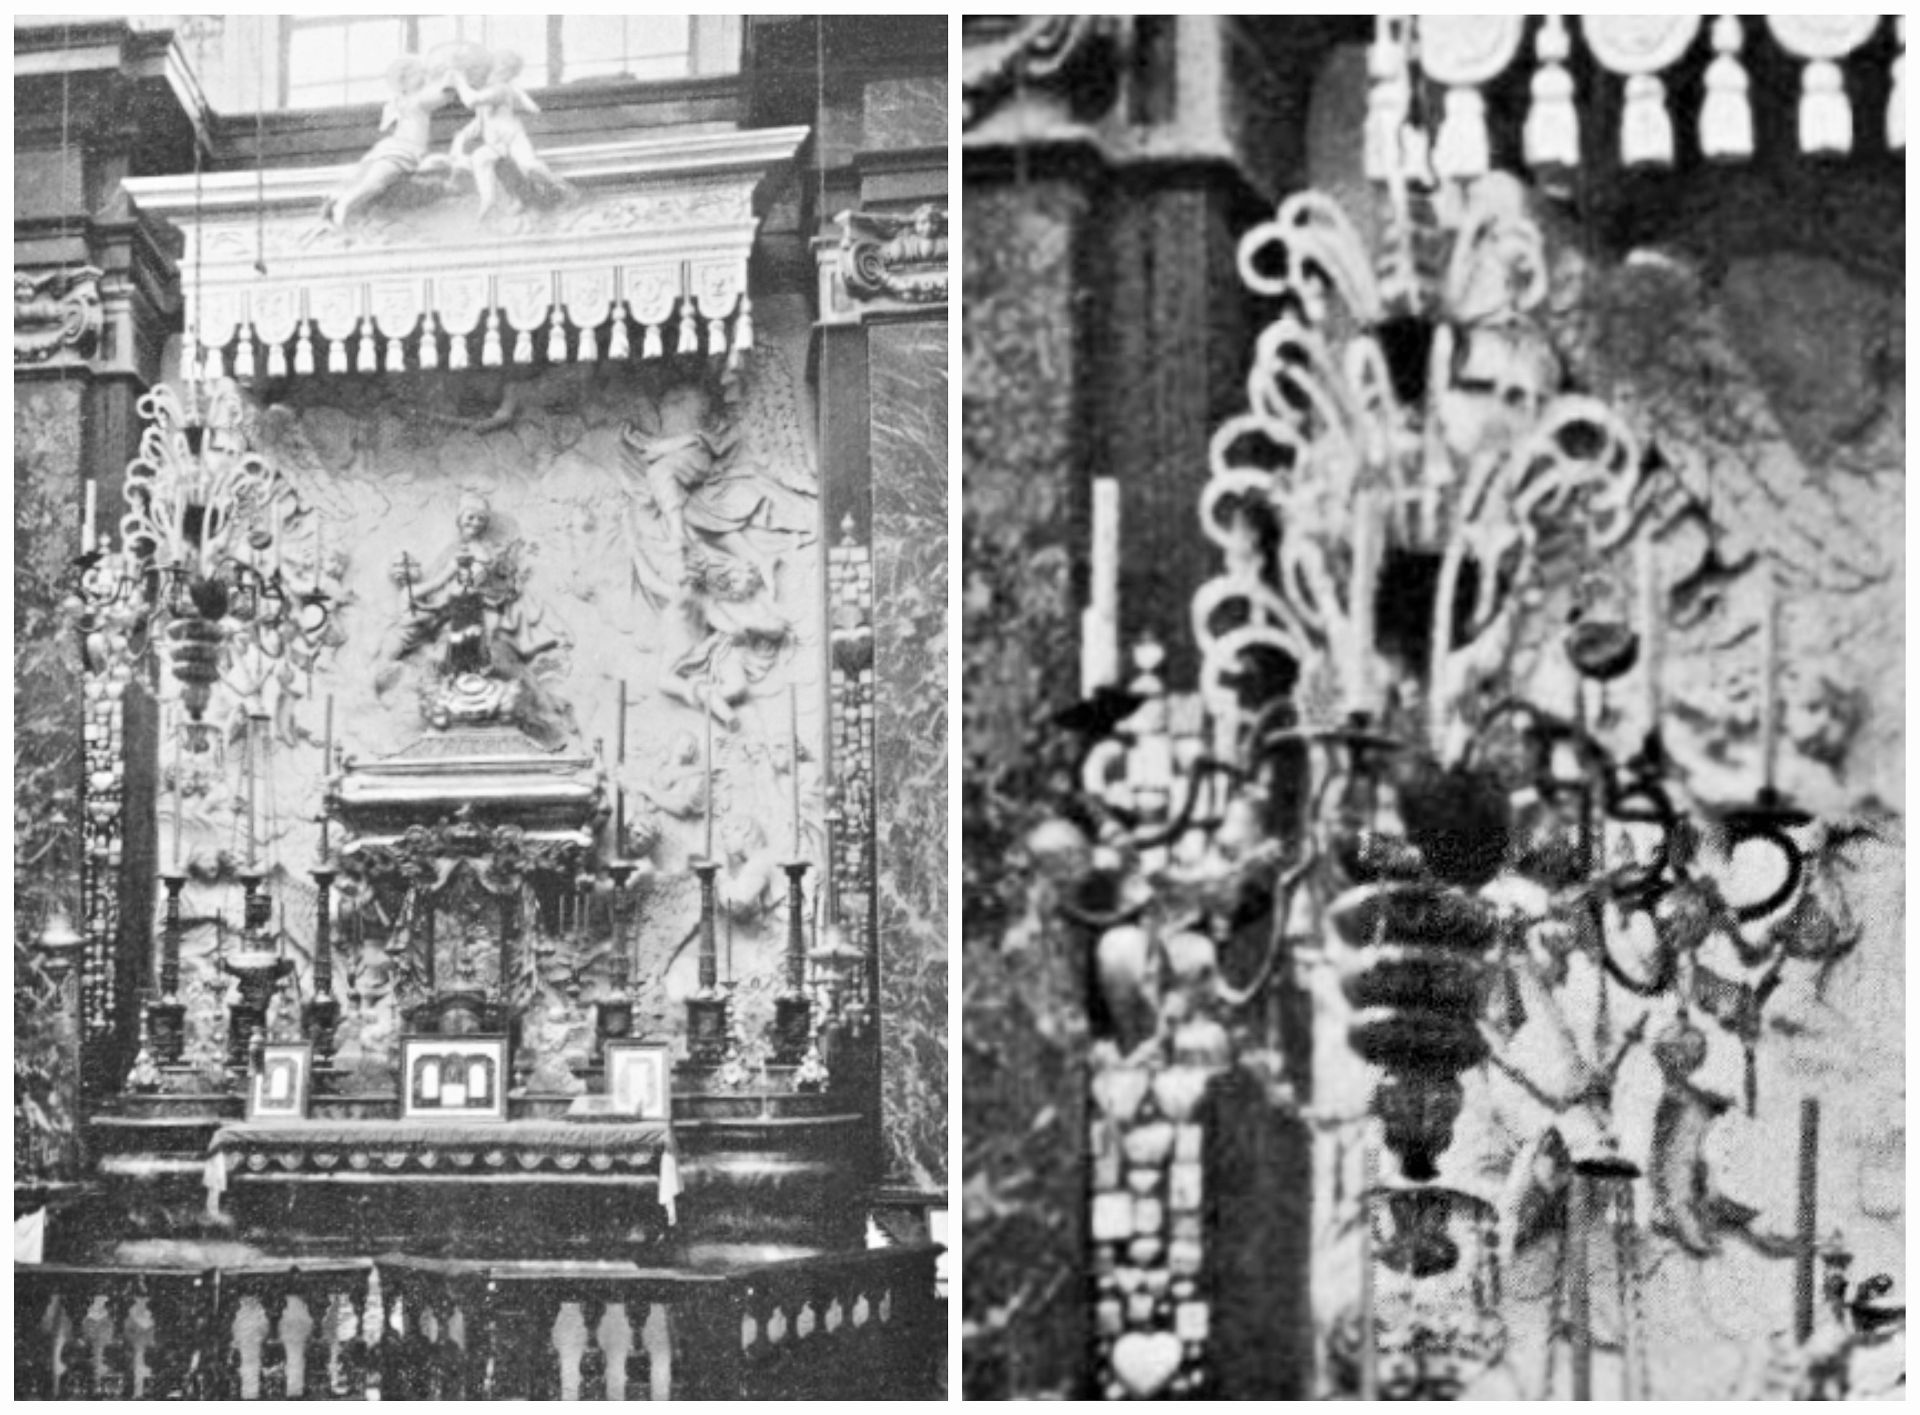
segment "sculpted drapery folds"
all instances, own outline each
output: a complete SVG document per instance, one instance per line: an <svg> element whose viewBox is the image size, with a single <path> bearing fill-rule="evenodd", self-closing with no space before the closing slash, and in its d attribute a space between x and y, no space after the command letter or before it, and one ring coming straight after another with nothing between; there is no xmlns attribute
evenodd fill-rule
<svg viewBox="0 0 1920 1415"><path fill-rule="evenodd" d="M778 604L782 559L798 538L812 533L812 508L747 455L729 417L730 386L697 381L673 385L654 403L643 403L620 440L633 495L627 530L635 582L651 605L666 611L674 657L663 690L731 726L735 708L772 667L792 628Z"/></svg>

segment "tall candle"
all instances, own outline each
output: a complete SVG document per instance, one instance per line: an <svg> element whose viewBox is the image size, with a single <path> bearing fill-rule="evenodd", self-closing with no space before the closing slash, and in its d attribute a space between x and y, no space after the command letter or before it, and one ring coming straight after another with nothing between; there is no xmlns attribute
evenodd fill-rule
<svg viewBox="0 0 1920 1415"><path fill-rule="evenodd" d="M800 758L797 719L797 685L790 684L790 763L792 778L792 815L793 859L800 859L801 841L800 785Z"/></svg>
<svg viewBox="0 0 1920 1415"><path fill-rule="evenodd" d="M1779 640L1778 586L1770 567L1763 578L1763 650L1761 690L1761 748L1764 788L1770 793L1775 786L1777 759L1777 688Z"/></svg>
<svg viewBox="0 0 1920 1415"><path fill-rule="evenodd" d="M627 695L625 681L621 680L618 685L616 743L616 767L624 766L627 735ZM617 769L615 795L615 818L613 850L616 859L624 852L624 787Z"/></svg>
<svg viewBox="0 0 1920 1415"><path fill-rule="evenodd" d="M97 481L89 476L84 483L84 512L82 532L82 549L84 553L91 553L96 549Z"/></svg>
<svg viewBox="0 0 1920 1415"><path fill-rule="evenodd" d="M1082 698L1090 698L1098 688L1116 684L1120 676L1119 605L1120 496L1118 480L1103 476L1092 482L1092 534L1090 558L1090 600L1082 622Z"/></svg>
<svg viewBox="0 0 1920 1415"><path fill-rule="evenodd" d="M321 854L324 861L329 853L329 835L330 819L324 803L324 796L332 770L333 752L333 723L334 699L330 693L325 702L323 747L322 780L323 806L320 820L321 830Z"/></svg>
<svg viewBox="0 0 1920 1415"><path fill-rule="evenodd" d="M712 703L713 687L712 671L709 667L707 679L707 690L703 700L705 715L705 859L712 860L714 848L714 784Z"/></svg>
<svg viewBox="0 0 1920 1415"><path fill-rule="evenodd" d="M1658 557L1650 537L1643 537L1637 547L1638 559L1642 665L1648 735L1658 732L1661 715L1661 698L1660 681L1664 626L1660 611L1658 581Z"/></svg>
<svg viewBox="0 0 1920 1415"><path fill-rule="evenodd" d="M169 709L173 738L174 790L173 795L173 873L181 873L183 855L183 804L184 786L182 741L184 736L179 723L179 711L177 705Z"/></svg>

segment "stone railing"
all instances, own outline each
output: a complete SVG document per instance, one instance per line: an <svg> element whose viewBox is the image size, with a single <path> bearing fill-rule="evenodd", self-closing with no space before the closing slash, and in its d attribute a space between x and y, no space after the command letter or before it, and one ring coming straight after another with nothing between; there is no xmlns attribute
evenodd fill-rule
<svg viewBox="0 0 1920 1415"><path fill-rule="evenodd" d="M406 1258L188 1271L25 1265L16 1269L16 1399L366 1399L550 1399L937 1398L946 1345L935 1298L935 1246L922 1245L798 1259L743 1269L642 1268L630 1263L465 1262Z"/></svg>

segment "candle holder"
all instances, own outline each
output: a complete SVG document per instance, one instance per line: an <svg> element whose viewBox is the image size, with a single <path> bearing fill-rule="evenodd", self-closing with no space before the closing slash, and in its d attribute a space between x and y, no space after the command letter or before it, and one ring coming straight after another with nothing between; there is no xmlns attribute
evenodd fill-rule
<svg viewBox="0 0 1920 1415"><path fill-rule="evenodd" d="M688 1054L691 1065L716 1068L726 1061L730 1028L730 998L719 989L718 979L716 878L721 864L712 858L701 858L691 862L701 888L701 934L699 958L699 991L686 1000L688 1028Z"/></svg>
<svg viewBox="0 0 1920 1415"><path fill-rule="evenodd" d="M788 897L789 919L785 992L775 999L773 1063L780 1065L800 1065L813 1043L812 1002L806 988L806 955L804 928L804 897L803 880L811 862L796 860L783 864L789 883Z"/></svg>
<svg viewBox="0 0 1920 1415"><path fill-rule="evenodd" d="M613 932L612 976L609 981L607 994L596 1004L596 1033L602 1043L632 1036L637 989L633 976L633 960L626 945L623 906L627 885L638 867L638 862L616 861L607 866L614 888L611 904Z"/></svg>
<svg viewBox="0 0 1920 1415"><path fill-rule="evenodd" d="M282 981L294 969L291 961L265 949L250 948L221 960L220 969L237 981L239 998L229 1005L228 1066L243 1074L247 1071L251 1039L256 1033L264 1034L271 1002Z"/></svg>
<svg viewBox="0 0 1920 1415"><path fill-rule="evenodd" d="M317 913L312 985L313 997L303 1010L303 1033L313 1045L313 1063L315 1071L330 1070L342 1006L333 991L330 895L338 872L325 858L310 873L317 890Z"/></svg>
<svg viewBox="0 0 1920 1415"><path fill-rule="evenodd" d="M184 1052L186 1007L178 998L181 925L181 897L186 881L185 873L169 873L161 877L166 893L166 908L162 936L159 997L149 999L144 1010L144 1024L153 1061L160 1066L179 1065Z"/></svg>

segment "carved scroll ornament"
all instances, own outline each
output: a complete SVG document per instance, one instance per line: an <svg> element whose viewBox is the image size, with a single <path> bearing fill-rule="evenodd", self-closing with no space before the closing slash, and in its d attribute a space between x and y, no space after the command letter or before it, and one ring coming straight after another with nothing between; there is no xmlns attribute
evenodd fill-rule
<svg viewBox="0 0 1920 1415"><path fill-rule="evenodd" d="M1058 95L1080 116L1092 116L1110 105L1113 76L1128 40L1129 17L1068 15L1016 17L967 17L963 69L963 125L969 127L988 116L1011 96L1032 88Z"/></svg>
<svg viewBox="0 0 1920 1415"><path fill-rule="evenodd" d="M98 284L103 272L90 266L35 274L15 271L15 364L43 364L67 348L84 358L92 353L102 328L103 316Z"/></svg>
<svg viewBox="0 0 1920 1415"><path fill-rule="evenodd" d="M948 215L928 203L905 216L847 211L837 217L843 233L839 253L840 272L847 290L855 299L890 299L913 304L944 304L948 298Z"/></svg>

